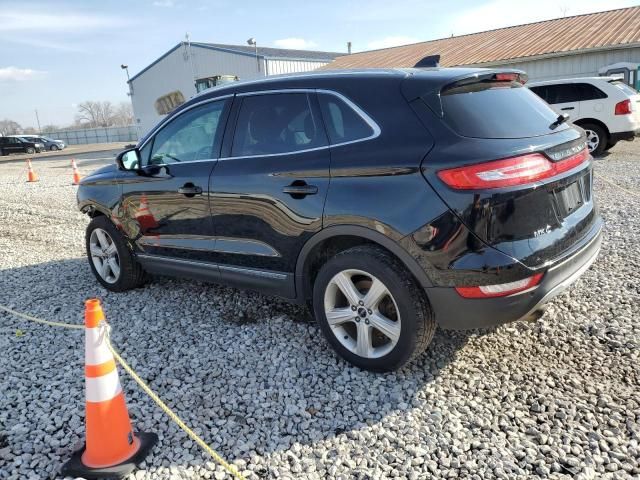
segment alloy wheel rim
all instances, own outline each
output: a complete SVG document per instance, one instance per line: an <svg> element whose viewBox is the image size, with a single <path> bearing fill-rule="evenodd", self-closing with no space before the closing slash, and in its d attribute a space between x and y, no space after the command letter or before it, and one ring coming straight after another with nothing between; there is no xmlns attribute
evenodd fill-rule
<svg viewBox="0 0 640 480"><path fill-rule="evenodd" d="M325 290L324 301L325 316L332 332L343 346L351 352L363 358L380 358L391 352L398 342L401 334L401 320L397 303L384 283L369 273L356 269L342 270L331 279Z"/></svg>
<svg viewBox="0 0 640 480"><path fill-rule="evenodd" d="M587 129L588 130L585 130L587 138L587 144L589 152L593 152L598 146L600 142L599 136L598 135L595 131Z"/></svg>
<svg viewBox="0 0 640 480"><path fill-rule="evenodd" d="M120 263L117 248L109 233L100 228L95 228L90 235L89 244L90 254L94 267L102 279L106 282L112 284L117 282L120 276Z"/></svg>

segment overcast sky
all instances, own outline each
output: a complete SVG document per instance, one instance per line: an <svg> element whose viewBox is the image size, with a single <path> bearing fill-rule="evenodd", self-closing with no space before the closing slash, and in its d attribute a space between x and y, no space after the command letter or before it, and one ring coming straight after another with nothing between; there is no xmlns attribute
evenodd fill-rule
<svg viewBox="0 0 640 480"><path fill-rule="evenodd" d="M263 0L116 0L97 2L63 0L47 2L0 0L0 119L12 119L25 126L36 126L34 109L38 110L41 125L49 124L66 125L73 121L77 103L88 100L128 101L125 74L120 68L121 63L127 63L132 76L184 38L187 31L193 41L235 44L244 44L247 38L256 37L258 45L346 52L346 41L352 41L354 52L445 37L535 21L634 5L639 0L538 0L534 1L490 0L433 1L421 0L324 0L319 2Z"/></svg>

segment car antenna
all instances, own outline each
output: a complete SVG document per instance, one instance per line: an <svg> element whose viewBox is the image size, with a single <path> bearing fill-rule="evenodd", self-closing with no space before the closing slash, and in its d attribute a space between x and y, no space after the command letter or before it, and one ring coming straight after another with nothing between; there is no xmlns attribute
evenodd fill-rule
<svg viewBox="0 0 640 480"><path fill-rule="evenodd" d="M422 68L439 67L440 55L430 55L424 57L415 64L413 68Z"/></svg>

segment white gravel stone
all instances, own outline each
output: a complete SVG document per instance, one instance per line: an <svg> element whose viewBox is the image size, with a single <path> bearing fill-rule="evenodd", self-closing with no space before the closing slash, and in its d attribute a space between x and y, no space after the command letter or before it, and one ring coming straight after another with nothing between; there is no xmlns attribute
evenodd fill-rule
<svg viewBox="0 0 640 480"><path fill-rule="evenodd" d="M415 365L383 376L357 370L336 357L303 310L276 299L223 287L184 280L161 278L141 289L121 294L108 293L91 277L84 251L84 231L87 221L76 209L69 163L49 160L33 162L41 182L27 185L24 163L0 158L0 304L56 321L81 323L85 298L100 297L113 330L113 342L150 386L215 449L250 479L517 478L638 478L640 474L640 398L639 392L640 300L640 200L606 182L604 178L640 195L640 143L620 142L607 157L596 161L595 194L607 226L600 259L571 290L554 300L541 320L468 333L438 331L428 352ZM60 467L83 440L83 333L30 324L0 312L0 479L60 478ZM127 480L231 478L179 430L121 370L120 374L135 428L158 433L161 440L139 470ZM92 170L98 162L78 161L81 171Z"/></svg>

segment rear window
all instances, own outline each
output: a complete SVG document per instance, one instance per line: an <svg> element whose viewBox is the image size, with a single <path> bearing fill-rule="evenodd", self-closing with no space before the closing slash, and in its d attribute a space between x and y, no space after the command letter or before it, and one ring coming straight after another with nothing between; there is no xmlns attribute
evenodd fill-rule
<svg viewBox="0 0 640 480"><path fill-rule="evenodd" d="M637 95L638 93L639 92L625 83L621 81L612 81L614 82L609 82L613 85L624 92L626 94L630 96Z"/></svg>
<svg viewBox="0 0 640 480"><path fill-rule="evenodd" d="M570 128L566 123L552 129L551 125L559 116L535 94L517 82L492 81L484 80L476 83L447 87L440 93L445 122L455 131L462 136L480 138L520 138L540 136Z"/></svg>

